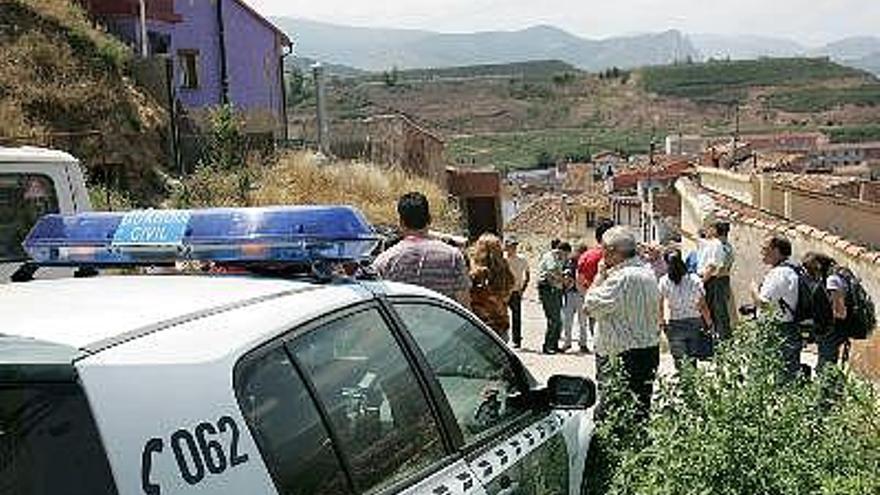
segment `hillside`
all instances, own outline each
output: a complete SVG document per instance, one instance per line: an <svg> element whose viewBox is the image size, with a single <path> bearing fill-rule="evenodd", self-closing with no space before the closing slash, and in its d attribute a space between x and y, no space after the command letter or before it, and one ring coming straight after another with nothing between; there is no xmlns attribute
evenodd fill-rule
<svg viewBox="0 0 880 495"><path fill-rule="evenodd" d="M417 30L385 29L343 26L293 18L274 18L274 22L297 40L298 55L336 64L340 64L372 71L388 70L395 66L402 69L494 64L536 60L560 60L585 70L599 71L613 66L634 67L651 64L660 64L697 57L697 53L684 35L677 31L595 40L584 39L552 26L536 26L521 30L451 34Z"/></svg>
<svg viewBox="0 0 880 495"><path fill-rule="evenodd" d="M155 184L150 182L152 166L165 160L159 134L163 111L125 77L130 55L128 49L92 27L81 11L70 3L53 0L3 0L3 18L0 24L0 142L15 144L61 145L89 164L105 158L123 166L133 175L142 178L134 187L138 196L145 199L155 191Z"/></svg>
<svg viewBox="0 0 880 495"><path fill-rule="evenodd" d="M404 81L449 79L486 78L512 78L539 79L568 74L573 74L579 72L577 68L567 63L557 60L536 60L527 62L500 64L492 64L439 68L401 70L397 72L398 77ZM376 75L375 80L382 80L382 75Z"/></svg>
<svg viewBox="0 0 880 495"><path fill-rule="evenodd" d="M734 132L734 114L730 101L740 102L739 118L742 131L759 131L824 129L839 141L851 137L863 140L878 137L878 82L868 74L821 59L767 59L748 62L722 62L653 67L627 72L591 74L581 72L533 71L527 78L520 64L491 66L491 74L511 74L507 77L486 77L486 66L446 69L439 73L455 77L427 77L432 71L401 71L393 86L370 78L334 81L328 91L330 111L338 137L346 140L347 121L381 113L400 112L445 135L450 158L458 163L495 167L504 171L545 165L558 158L582 159L601 150L614 149L629 153L647 153L653 135L659 147L668 133L725 135ZM315 110L307 104L294 108L295 131L314 127L309 123Z"/></svg>
<svg viewBox="0 0 880 495"><path fill-rule="evenodd" d="M647 68L642 71L644 86L648 91L666 96L683 97L698 101L724 103L738 99L743 99L747 90L758 87L808 85L843 79L853 79L859 83L872 79L869 75L861 71L836 64L822 58L811 59L797 58L780 58L774 59L719 61L696 64L685 64Z"/></svg>

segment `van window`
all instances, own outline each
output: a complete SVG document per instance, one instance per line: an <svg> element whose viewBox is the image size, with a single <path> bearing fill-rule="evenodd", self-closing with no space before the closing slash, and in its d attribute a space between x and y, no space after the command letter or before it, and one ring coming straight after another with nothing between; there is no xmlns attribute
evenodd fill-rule
<svg viewBox="0 0 880 495"><path fill-rule="evenodd" d="M0 493L22 495L51 495L63 493L69 495L117 494L106 455L84 394L76 383L40 384L0 384Z"/></svg>
<svg viewBox="0 0 880 495"><path fill-rule="evenodd" d="M21 246L22 241L36 222L42 215L58 212L58 201L56 196L54 182L47 176L35 174L25 174L5 173L0 175L0 262L7 261L16 261L25 259L26 255Z"/></svg>

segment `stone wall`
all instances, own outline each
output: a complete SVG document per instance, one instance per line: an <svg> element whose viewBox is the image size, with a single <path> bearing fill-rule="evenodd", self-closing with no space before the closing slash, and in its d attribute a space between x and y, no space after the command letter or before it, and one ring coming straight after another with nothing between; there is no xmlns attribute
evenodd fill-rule
<svg viewBox="0 0 880 495"><path fill-rule="evenodd" d="M368 120L371 160L375 163L399 167L411 173L428 179L444 187L446 182L446 166L445 143L440 137L414 123L407 117L400 115L375 116Z"/></svg>
<svg viewBox="0 0 880 495"><path fill-rule="evenodd" d="M749 288L753 281L759 283L768 269L762 264L759 245L771 234L782 234L791 240L796 259L811 251L816 251L832 257L839 263L852 269L862 280L865 287L876 303L880 301L880 252L867 249L830 233L805 224L790 221L708 190L687 179L680 179L676 187L682 197L682 228L694 235L704 219L713 214L721 214L730 218L732 224L731 241L736 251L736 262L732 274L732 282L737 305L748 301ZM856 369L873 379L880 380L880 331L875 331L871 340L854 342L851 362Z"/></svg>

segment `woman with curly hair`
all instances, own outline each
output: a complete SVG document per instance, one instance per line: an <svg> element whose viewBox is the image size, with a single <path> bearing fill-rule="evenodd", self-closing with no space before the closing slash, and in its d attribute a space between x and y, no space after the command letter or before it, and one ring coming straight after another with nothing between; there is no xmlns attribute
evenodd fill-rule
<svg viewBox="0 0 880 495"><path fill-rule="evenodd" d="M505 258L501 240L495 235L486 233L482 235L471 248L471 266L470 275L472 283L471 294L471 308L478 317L491 328L506 342L510 325L507 304L509 298L514 288L514 277Z"/></svg>

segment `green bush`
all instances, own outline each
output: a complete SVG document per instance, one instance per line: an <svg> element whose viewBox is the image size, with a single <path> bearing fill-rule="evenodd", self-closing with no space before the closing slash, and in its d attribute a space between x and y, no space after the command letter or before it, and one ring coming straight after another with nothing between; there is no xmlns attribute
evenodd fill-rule
<svg viewBox="0 0 880 495"><path fill-rule="evenodd" d="M860 495L880 493L880 408L875 388L856 377L832 367L814 381L786 381L779 372L782 363L774 349L778 348L778 333L773 322L763 321L742 324L733 342L723 345L710 368L685 370L678 378L662 381L649 422L642 426L631 420L632 411L618 407L610 422L597 428L595 458L596 482L589 493L615 495L739 494L811 494Z"/></svg>

